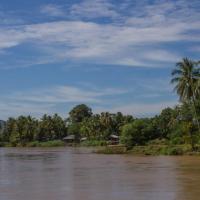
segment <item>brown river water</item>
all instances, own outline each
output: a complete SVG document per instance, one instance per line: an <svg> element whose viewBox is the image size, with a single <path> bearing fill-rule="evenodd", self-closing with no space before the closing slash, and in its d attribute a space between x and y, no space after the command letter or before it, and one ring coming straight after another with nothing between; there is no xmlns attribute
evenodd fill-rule
<svg viewBox="0 0 200 200"><path fill-rule="evenodd" d="M76 148L35 148L31 149L21 148L0 148L0 200L200 200L200 157L191 156L173 157L159 156L161 157L151 157L127 155L101 155L93 154L90 149Z"/></svg>

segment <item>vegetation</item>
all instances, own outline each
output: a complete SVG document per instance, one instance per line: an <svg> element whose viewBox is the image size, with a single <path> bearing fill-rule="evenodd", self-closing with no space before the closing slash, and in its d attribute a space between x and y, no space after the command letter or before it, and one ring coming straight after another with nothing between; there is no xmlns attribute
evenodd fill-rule
<svg viewBox="0 0 200 200"><path fill-rule="evenodd" d="M190 105L192 113L194 117L193 119L194 119L197 125L199 130L200 130L200 128L197 111L196 104L199 98L199 91L200 93L199 86L200 70L198 67L198 62L195 62L186 58L185 57L182 61L177 63L177 68L172 71L172 75L173 77L171 81L172 83L176 83L175 89L180 98L180 101L184 103L188 103L188 105ZM191 144L193 149L194 149L194 141L192 138L193 137L191 134ZM192 131L189 132L192 133ZM191 126L193 125L188 125Z"/></svg>
<svg viewBox="0 0 200 200"><path fill-rule="evenodd" d="M156 155L160 154L169 155L179 155L191 152L198 152L200 148L200 75L199 63L186 58L177 63L176 67L172 72L172 78L171 82L175 85L175 90L180 98L180 104L173 108L164 108L159 115L151 118L142 118L138 119L128 115L124 115L120 112L116 113L103 112L100 114L93 114L91 108L84 104L78 105L71 110L67 119L63 119L56 114L53 116L44 115L40 120L27 116L21 116L17 118L9 118L0 128L0 146L8 145L13 146L63 146L62 139L69 135L74 135L76 144L80 142L84 146L107 146L107 147L99 152L112 153L124 153L124 148L116 148L108 146L110 138L111 135L119 136L121 144L128 149L128 152L133 153Z"/></svg>
<svg viewBox="0 0 200 200"><path fill-rule="evenodd" d="M106 146L107 145L107 141L103 140L85 140L87 141L83 141L81 144L81 146L91 147L95 147L95 146L99 147L102 146Z"/></svg>
<svg viewBox="0 0 200 200"><path fill-rule="evenodd" d="M121 145L117 145L112 146L107 146L103 148L98 149L94 152L96 153L103 154L123 154L127 153L127 150L125 146Z"/></svg>
<svg viewBox="0 0 200 200"><path fill-rule="evenodd" d="M35 145L41 143L58 140L61 140L65 135L66 137L66 124L64 120L56 114L53 117L45 115L40 119L42 120L38 120L29 116L25 117L26 116L21 116L15 119L16 118L9 118L6 123L3 133L1 134L0 141L5 144L9 143L11 147L12 146L27 146L25 145L30 144L35 141Z"/></svg>
<svg viewBox="0 0 200 200"><path fill-rule="evenodd" d="M26 144L26 147L61 147L65 145L65 143L63 141L59 140L51 140L53 141L40 142L36 141L32 142Z"/></svg>

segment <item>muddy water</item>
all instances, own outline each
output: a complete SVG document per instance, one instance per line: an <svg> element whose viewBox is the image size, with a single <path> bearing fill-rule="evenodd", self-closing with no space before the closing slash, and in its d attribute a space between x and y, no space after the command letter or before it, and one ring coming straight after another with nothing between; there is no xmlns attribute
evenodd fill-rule
<svg viewBox="0 0 200 200"><path fill-rule="evenodd" d="M64 148L38 149L12 149L0 148L0 200L92 200L200 200L200 157L143 157L120 155L100 155L92 154L91 150L83 149Z"/></svg>

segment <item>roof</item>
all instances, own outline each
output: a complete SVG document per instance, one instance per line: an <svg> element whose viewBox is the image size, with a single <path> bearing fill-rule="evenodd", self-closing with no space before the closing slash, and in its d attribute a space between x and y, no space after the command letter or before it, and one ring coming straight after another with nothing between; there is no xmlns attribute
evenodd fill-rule
<svg viewBox="0 0 200 200"><path fill-rule="evenodd" d="M63 140L74 140L75 139L75 135L71 135L64 137Z"/></svg>
<svg viewBox="0 0 200 200"><path fill-rule="evenodd" d="M119 136L117 135L112 134L111 136L110 134L110 138L119 139Z"/></svg>
<svg viewBox="0 0 200 200"><path fill-rule="evenodd" d="M82 136L81 141L83 141L87 140L87 137L83 137Z"/></svg>

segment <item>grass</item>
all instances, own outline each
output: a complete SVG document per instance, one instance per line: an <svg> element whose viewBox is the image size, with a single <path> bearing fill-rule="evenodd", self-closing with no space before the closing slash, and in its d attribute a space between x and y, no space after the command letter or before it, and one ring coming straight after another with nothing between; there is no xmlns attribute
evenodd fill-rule
<svg viewBox="0 0 200 200"><path fill-rule="evenodd" d="M12 145L10 143L6 142L0 142L0 147L12 147Z"/></svg>
<svg viewBox="0 0 200 200"><path fill-rule="evenodd" d="M161 142L157 141L150 142L146 145L142 146L134 146L132 149L128 150L127 149L124 145L107 145L107 141L90 140L86 140L88 141L80 142L82 143L77 145L77 146L92 147L101 147L96 149L95 153L104 154L120 154L141 155L154 155L152 156L161 155L200 155L200 145L196 146L196 147L195 151L192 151L191 145L186 144L182 145L172 145L168 144L164 141ZM25 144L21 144L13 145L9 143L6 143L0 142L0 147L60 147L65 146L64 142L60 140L54 140L52 141L41 142L37 141L31 142Z"/></svg>
<svg viewBox="0 0 200 200"><path fill-rule="evenodd" d="M155 145L137 146L134 147L130 150L125 150L127 149L123 146L117 146L118 145L111 147L112 146L107 146L103 148L96 151L96 153L105 154L121 154L140 155L151 155L155 156L160 155L198 155L197 150L196 152L192 152L192 150L190 146L186 145L179 145L174 146L162 145ZM200 155L200 152L199 153Z"/></svg>
<svg viewBox="0 0 200 200"><path fill-rule="evenodd" d="M89 147L95 147L102 146L106 146L107 142L108 141L102 140L87 140L82 142L81 141L80 146Z"/></svg>
<svg viewBox="0 0 200 200"><path fill-rule="evenodd" d="M148 145L144 146L136 146L132 148L132 149L128 151L129 154L146 155L187 155L191 153L192 151L191 146L189 145Z"/></svg>
<svg viewBox="0 0 200 200"><path fill-rule="evenodd" d="M154 155L152 156L161 155L200 155L200 145L196 147L195 151L192 151L191 145L187 144L181 145L174 145L170 144L165 140L153 140L155 141L151 141L145 145L141 146L135 146L130 149L125 148L125 146L119 145L107 146L96 151L96 153L109 154L120 154L124 153L134 155Z"/></svg>
<svg viewBox="0 0 200 200"><path fill-rule="evenodd" d="M123 145L108 145L110 146L106 146L103 148L96 150L95 153L104 154L123 154L127 153L126 147Z"/></svg>
<svg viewBox="0 0 200 200"><path fill-rule="evenodd" d="M50 141L42 142L37 141L29 142L30 143L20 144L21 143L17 144L5 143L0 143L0 147L60 147L65 146L65 143L63 141L59 140L54 140Z"/></svg>
<svg viewBox="0 0 200 200"><path fill-rule="evenodd" d="M27 147L60 147L65 146L65 143L63 141L59 140L52 140L54 141L40 142L37 141L31 142L25 145Z"/></svg>

